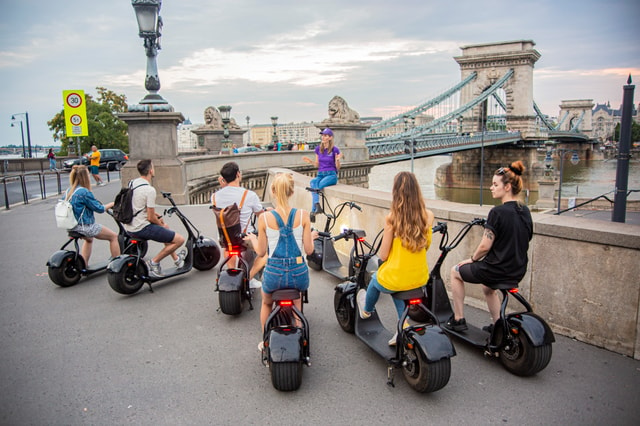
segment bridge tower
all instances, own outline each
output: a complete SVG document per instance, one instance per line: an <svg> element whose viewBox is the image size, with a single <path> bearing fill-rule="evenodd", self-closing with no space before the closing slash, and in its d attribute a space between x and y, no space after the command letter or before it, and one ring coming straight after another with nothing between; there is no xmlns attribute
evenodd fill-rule
<svg viewBox="0 0 640 426"><path fill-rule="evenodd" d="M560 110L558 117L560 124L558 131L571 131L576 125L579 132L585 134L590 137L592 136L592 115L593 107L595 106L592 99L588 99L584 100L565 100L561 101Z"/></svg>
<svg viewBox="0 0 640 426"><path fill-rule="evenodd" d="M454 58L459 64L461 68L461 75L462 81L473 72L477 73L476 79L461 91L460 104L464 105L476 98L511 69L515 70L514 75L504 84L507 128L514 131L520 131L524 139L544 139L547 135L541 135L536 126L536 119L533 103L533 70L535 62L541 57L540 53L534 49L535 43L530 40L520 40L494 43L472 45L461 47L462 55ZM475 107L472 111L463 114L463 132L474 132L481 131L487 120L487 102L492 102L490 98Z"/></svg>

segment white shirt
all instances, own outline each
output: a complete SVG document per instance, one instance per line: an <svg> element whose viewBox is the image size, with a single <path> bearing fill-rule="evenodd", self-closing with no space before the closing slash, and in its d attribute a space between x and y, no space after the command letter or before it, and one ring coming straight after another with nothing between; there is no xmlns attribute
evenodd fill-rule
<svg viewBox="0 0 640 426"><path fill-rule="evenodd" d="M135 189L132 199L134 218L130 224L122 224L127 232L137 232L141 230L145 227L150 224L147 217L147 207L155 208L156 190L147 180L140 177L132 181L131 187L135 188L136 186L143 185Z"/></svg>
<svg viewBox="0 0 640 426"><path fill-rule="evenodd" d="M245 191L247 192L240 214L240 223L243 231L246 226L247 232L251 232L255 229L250 224L247 228L252 213L257 213L262 211L263 207L259 198L255 192L238 186L226 186L213 194L212 198L215 202L216 207L220 208L224 208L235 203L239 206Z"/></svg>

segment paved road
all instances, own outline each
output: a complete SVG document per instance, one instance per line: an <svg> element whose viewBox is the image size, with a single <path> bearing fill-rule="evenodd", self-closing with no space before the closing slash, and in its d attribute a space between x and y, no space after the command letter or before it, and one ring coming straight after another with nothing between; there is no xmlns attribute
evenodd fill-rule
<svg viewBox="0 0 640 426"><path fill-rule="evenodd" d="M332 310L332 293L336 280L323 273L311 271L310 304L304 308L311 325L312 367L305 368L302 386L297 392L281 393L272 388L268 370L261 365L256 347L260 338L258 310L246 311L234 318L215 311L219 304L214 289L215 272L196 271L155 285L155 293L144 290L128 298L111 291L104 274L91 277L70 288L59 288L49 281L45 264L48 256L63 244L64 231L56 229L53 216L54 198L0 212L0 229L2 233L0 296L2 343L0 354L0 424L71 425L340 424L404 424L416 422L439 425L530 424L596 425L601 424L635 425L640 417L640 362L558 335L550 365L533 378L511 376L498 362L484 358L480 352L454 340L458 355L453 358L450 384L436 394L417 394L398 375L395 388L386 387L386 364L355 337L340 330ZM186 206L183 211L207 235L214 236L214 221L206 206ZM119 185L113 183L95 190L98 199L111 201ZM387 323L393 316L392 303L385 297L380 308ZM94 259L108 256L105 242L96 242ZM469 316L486 319L488 314L469 308ZM98 220L114 229L110 218L100 214Z"/></svg>

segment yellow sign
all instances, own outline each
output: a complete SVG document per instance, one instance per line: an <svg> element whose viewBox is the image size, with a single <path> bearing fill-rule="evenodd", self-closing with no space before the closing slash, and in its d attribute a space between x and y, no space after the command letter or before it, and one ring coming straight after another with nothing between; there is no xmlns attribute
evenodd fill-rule
<svg viewBox="0 0 640 426"><path fill-rule="evenodd" d="M88 127L86 109L85 95L83 90L63 90L64 110L66 133L67 137L82 136L88 136Z"/></svg>

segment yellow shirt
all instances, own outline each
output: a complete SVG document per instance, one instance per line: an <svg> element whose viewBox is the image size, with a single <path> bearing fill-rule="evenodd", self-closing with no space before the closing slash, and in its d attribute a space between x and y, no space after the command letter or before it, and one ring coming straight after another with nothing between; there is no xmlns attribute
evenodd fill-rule
<svg viewBox="0 0 640 426"><path fill-rule="evenodd" d="M90 165L93 166L99 166L100 164L100 160L101 156L100 152L96 150L97 151L92 152L90 159Z"/></svg>
<svg viewBox="0 0 640 426"><path fill-rule="evenodd" d="M427 261L426 252L431 243L432 237L432 230L429 228L427 238L427 247L413 253L403 246L400 237L394 237L392 244L387 260L381 265L377 273L377 280L383 287L391 291L400 291L409 290L420 287L426 284L429 278L429 269Z"/></svg>

